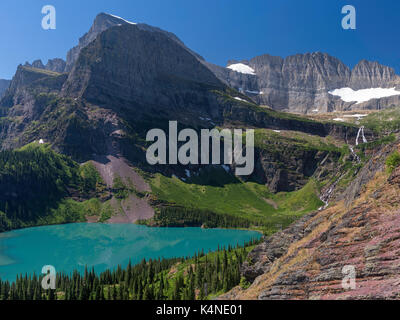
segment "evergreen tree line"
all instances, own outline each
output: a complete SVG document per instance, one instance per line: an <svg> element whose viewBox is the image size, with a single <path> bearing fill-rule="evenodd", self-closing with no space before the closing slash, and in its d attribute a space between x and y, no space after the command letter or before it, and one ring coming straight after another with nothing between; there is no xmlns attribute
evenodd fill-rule
<svg viewBox="0 0 400 320"><path fill-rule="evenodd" d="M184 227L182 226L198 227L202 226L208 228L214 228L218 227L225 228L250 228L251 223L248 219L228 214L219 214L206 210L191 208L187 208L175 206L161 207L155 215L154 220L157 225L163 227Z"/></svg>
<svg viewBox="0 0 400 320"><path fill-rule="evenodd" d="M219 214L208 210L192 208L187 208L179 206L161 206L151 221L139 221L139 223L162 227L199 227L201 226L207 228L248 228L256 226L260 228L266 234L271 234L289 225L298 219L298 216L279 216L275 219L270 220L254 218L248 219L248 218L227 214Z"/></svg>
<svg viewBox="0 0 400 320"><path fill-rule="evenodd" d="M210 295L225 292L239 284L241 279L240 267L246 258L249 251L249 245L254 245L257 241L253 240L243 246L220 248L215 252L206 254L202 251L190 258L180 258L149 260L144 260L135 266L130 263L124 269L119 266L113 271L107 270L97 275L94 270L86 268L82 275L76 270L70 275L63 273L56 273L56 289L43 290L42 285L43 276L30 275L18 276L15 282L0 281L0 300L186 300L205 299Z"/></svg>
<svg viewBox="0 0 400 320"><path fill-rule="evenodd" d="M18 150L6 151L0 152L0 232L23 227L28 226L35 221L41 216L45 216L51 213L51 209L55 207L60 200L66 197L72 192L84 194L96 189L99 178L97 171L90 165L80 166L69 157L55 153L46 145L32 144Z"/></svg>

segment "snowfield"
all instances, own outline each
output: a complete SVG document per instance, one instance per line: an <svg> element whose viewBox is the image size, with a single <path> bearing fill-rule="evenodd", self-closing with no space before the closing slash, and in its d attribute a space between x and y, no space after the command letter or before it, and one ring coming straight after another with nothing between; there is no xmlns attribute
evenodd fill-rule
<svg viewBox="0 0 400 320"><path fill-rule="evenodd" d="M336 89L332 91L329 91L329 94L340 97L343 101L348 102L358 102L355 104L359 104L368 101L372 99L377 99L391 96L400 95L400 91L396 91L395 88L377 88L363 89L354 91L353 89L349 88L343 88L339 89Z"/></svg>
<svg viewBox="0 0 400 320"><path fill-rule="evenodd" d="M227 68L240 73L246 74L255 75L255 70L250 67L246 65L241 63L236 63L238 64L233 64L227 67Z"/></svg>

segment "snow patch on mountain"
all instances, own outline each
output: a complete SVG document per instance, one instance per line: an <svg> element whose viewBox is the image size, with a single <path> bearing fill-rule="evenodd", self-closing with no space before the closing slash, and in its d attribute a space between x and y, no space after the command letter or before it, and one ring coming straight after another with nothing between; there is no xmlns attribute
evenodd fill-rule
<svg viewBox="0 0 400 320"><path fill-rule="evenodd" d="M242 63L236 63L238 64L233 64L228 66L227 68L240 73L246 74L255 75L255 70L248 66Z"/></svg>
<svg viewBox="0 0 400 320"><path fill-rule="evenodd" d="M235 97L233 98L239 101L246 102L247 102L247 101L239 97Z"/></svg>
<svg viewBox="0 0 400 320"><path fill-rule="evenodd" d="M373 88L357 90L356 91L350 88L346 87L347 88L336 89L332 91L329 91L329 94L340 97L343 101L348 102L358 102L355 104L359 104L368 101L372 99L377 99L391 96L400 95L400 91L396 91L396 88Z"/></svg>
<svg viewBox="0 0 400 320"><path fill-rule="evenodd" d="M248 93L259 95L263 94L263 92L262 91L258 92L260 91L244 90Z"/></svg>
<svg viewBox="0 0 400 320"><path fill-rule="evenodd" d="M124 19L118 16L111 14L107 13L108 15L121 20L129 24L135 25L138 23L131 22Z"/></svg>

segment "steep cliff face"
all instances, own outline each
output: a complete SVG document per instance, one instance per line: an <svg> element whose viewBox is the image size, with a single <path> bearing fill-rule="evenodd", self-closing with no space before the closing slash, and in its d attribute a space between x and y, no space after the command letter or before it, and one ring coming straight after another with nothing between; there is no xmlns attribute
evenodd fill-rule
<svg viewBox="0 0 400 320"><path fill-rule="evenodd" d="M213 117L218 116L219 111L216 96L211 90L224 90L225 86L221 81L192 54L179 43L163 32L159 32L155 29L146 30L141 26L126 24L110 28L99 35L96 39L83 49L62 90L64 96L83 98L90 102L116 110L127 109L137 117L144 113L148 114L152 112L156 115L175 113L170 120L183 115L176 112L183 110L195 114Z"/></svg>
<svg viewBox="0 0 400 320"><path fill-rule="evenodd" d="M140 23L131 22L124 19L120 17L110 14L104 13L99 13L96 17L89 31L83 36L79 40L79 44L71 49L67 54L66 66L64 71L69 73L72 69L74 64L77 60L82 49L89 45L101 33L112 27L126 25L134 25L143 30L151 32L157 32L162 33L166 36L175 41L181 45L184 46L182 42L173 34L169 32L163 30L146 24ZM198 58L202 59L199 55ZM191 50L185 48L189 51Z"/></svg>
<svg viewBox="0 0 400 320"><path fill-rule="evenodd" d="M8 88L0 102L0 108L7 110L0 127L0 149L7 149L19 147L36 139L45 138L38 136L41 132L37 130L30 131L29 128L39 127L51 131L43 117L49 118L50 114L45 115L46 107L55 107L54 102L63 85L67 78L67 74L61 74L45 70L20 65Z"/></svg>
<svg viewBox="0 0 400 320"><path fill-rule="evenodd" d="M325 171L325 174L334 172L336 168L337 162L341 154L338 150L332 151L320 150L316 147L306 148L299 145L270 140L263 140L263 148L255 150L255 169L253 174L249 177L243 180L250 179L260 184L266 185L272 193L296 191L305 186L311 177L318 177L318 171Z"/></svg>
<svg viewBox="0 0 400 320"><path fill-rule="evenodd" d="M377 62L371 62L366 60L362 60L355 66L351 73L351 77L348 86L355 90L359 89L370 88L375 88L380 87L385 88L394 87L400 84L399 80L399 76L396 75L394 69L382 65Z"/></svg>
<svg viewBox="0 0 400 320"><path fill-rule="evenodd" d="M16 105L29 105L32 100L34 95L39 92L46 93L53 91L57 92L61 89L62 85L66 79L66 75L42 69L24 66L20 65L17 70L8 88L5 92L0 102L1 106L10 108Z"/></svg>
<svg viewBox="0 0 400 320"><path fill-rule="evenodd" d="M304 113L327 112L338 110L345 110L353 108L360 109L368 109L383 108L399 102L400 96L381 99L376 99L357 105L353 102L346 102L328 92L333 90L348 87L356 90L382 87L383 88L393 88L400 84L400 79L391 68L381 65L376 62L362 61L351 70L339 60L324 53L317 52L296 55L283 58L266 55L259 56L247 61L230 61L227 69L210 65L210 69L223 81L232 87L240 90L260 104L271 106L275 109ZM255 74L247 74L228 69L238 63L252 68Z"/></svg>
<svg viewBox="0 0 400 320"><path fill-rule="evenodd" d="M385 169L385 160L388 154L399 148L399 142L383 147L376 151L364 169L360 171L359 176L344 192L350 195L346 201L339 199L328 208L305 216L287 229L268 238L252 252L242 268L242 274L253 284L247 289L236 288L222 297L234 299L398 299L400 295L399 285L400 279L399 270L400 231L399 227L400 215L398 208L398 196L400 189L400 168L395 169L390 175ZM355 288L350 290L342 287L342 282L346 274L342 272L343 266L352 266L355 271Z"/></svg>
<svg viewBox="0 0 400 320"><path fill-rule="evenodd" d="M0 79L0 99L1 99L5 92L8 88L11 82L10 80Z"/></svg>
<svg viewBox="0 0 400 320"><path fill-rule="evenodd" d="M81 50L85 47L97 37L97 35L113 26L129 23L122 19L109 15L101 13L96 18L93 24L88 32L79 39L79 44L68 51L67 56L65 70L66 72L70 72L74 64L78 58Z"/></svg>

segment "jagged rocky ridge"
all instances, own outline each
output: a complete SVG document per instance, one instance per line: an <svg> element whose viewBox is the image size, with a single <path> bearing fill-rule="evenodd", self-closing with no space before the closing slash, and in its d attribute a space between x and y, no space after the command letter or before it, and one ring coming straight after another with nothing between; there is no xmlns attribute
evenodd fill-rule
<svg viewBox="0 0 400 320"><path fill-rule="evenodd" d="M66 63L63 59L58 58L52 59L48 60L47 64L45 66L41 60L34 60L31 65L28 61L24 65L24 66L29 67L46 70L60 73L64 72L64 71L66 67Z"/></svg>
<svg viewBox="0 0 400 320"><path fill-rule="evenodd" d="M339 110L362 109L380 109L398 104L400 100L400 95L375 99L355 105L355 102L345 102L339 97L328 93L333 90L348 87L356 90L374 88L388 88L399 87L400 79L393 69L375 62L362 60L351 70L338 59L327 54L318 52L294 55L283 58L265 54L249 60L236 61L232 60L228 62L228 66L239 63L249 66L254 70L254 74L246 74L212 64L204 60L201 56L187 48L174 34L146 24L129 22L119 17L104 13L100 13L87 33L79 39L79 44L68 52L66 62L61 59L50 60L45 66L40 60L34 61L31 66L28 62L24 65L59 72L70 72L78 58L81 51L96 39L98 35L110 28L118 26L133 25L138 29L162 34L174 41L197 59L210 70L225 84L240 91L259 104L267 105L275 109L301 113L330 112Z"/></svg>
<svg viewBox="0 0 400 320"><path fill-rule="evenodd" d="M400 79L393 69L375 62L362 60L351 70L338 59L327 54L318 52L294 55L283 58L265 54L249 60L236 61L232 60L228 62L228 67L233 64L239 63L249 66L254 70L254 74L248 74L234 71L228 68L221 67L205 61L202 57L185 46L174 34L146 24L129 22L119 17L104 13L100 13L87 33L79 39L79 44L68 52L66 62L61 59L52 59L45 65L39 60L25 65L58 72L70 72L78 58L81 51L96 39L98 35L110 28L118 26L133 25L140 30L164 34L196 58L209 69L225 84L240 91L259 104L267 105L275 109L301 113L330 112L340 110L361 109L379 109L397 105L400 101L400 95L370 100L356 105L356 102L345 102L339 97L328 93L333 90L348 87L356 90L374 88L391 88L400 86Z"/></svg>
<svg viewBox="0 0 400 320"><path fill-rule="evenodd" d="M267 105L275 109L301 113L330 112L337 110L364 109L379 109L398 104L400 100L400 96L395 96L367 101L355 106L355 102L344 102L338 97L328 93L333 90L348 87L356 90L374 88L391 88L400 86L400 78L392 68L373 62L362 60L351 70L338 59L324 53L316 52L314 53L298 54L284 58L267 55L259 56L247 61L229 61L228 66L239 63L249 66L254 70L254 74L247 74L210 64L208 65L219 78L230 86L239 90L261 104Z"/></svg>

